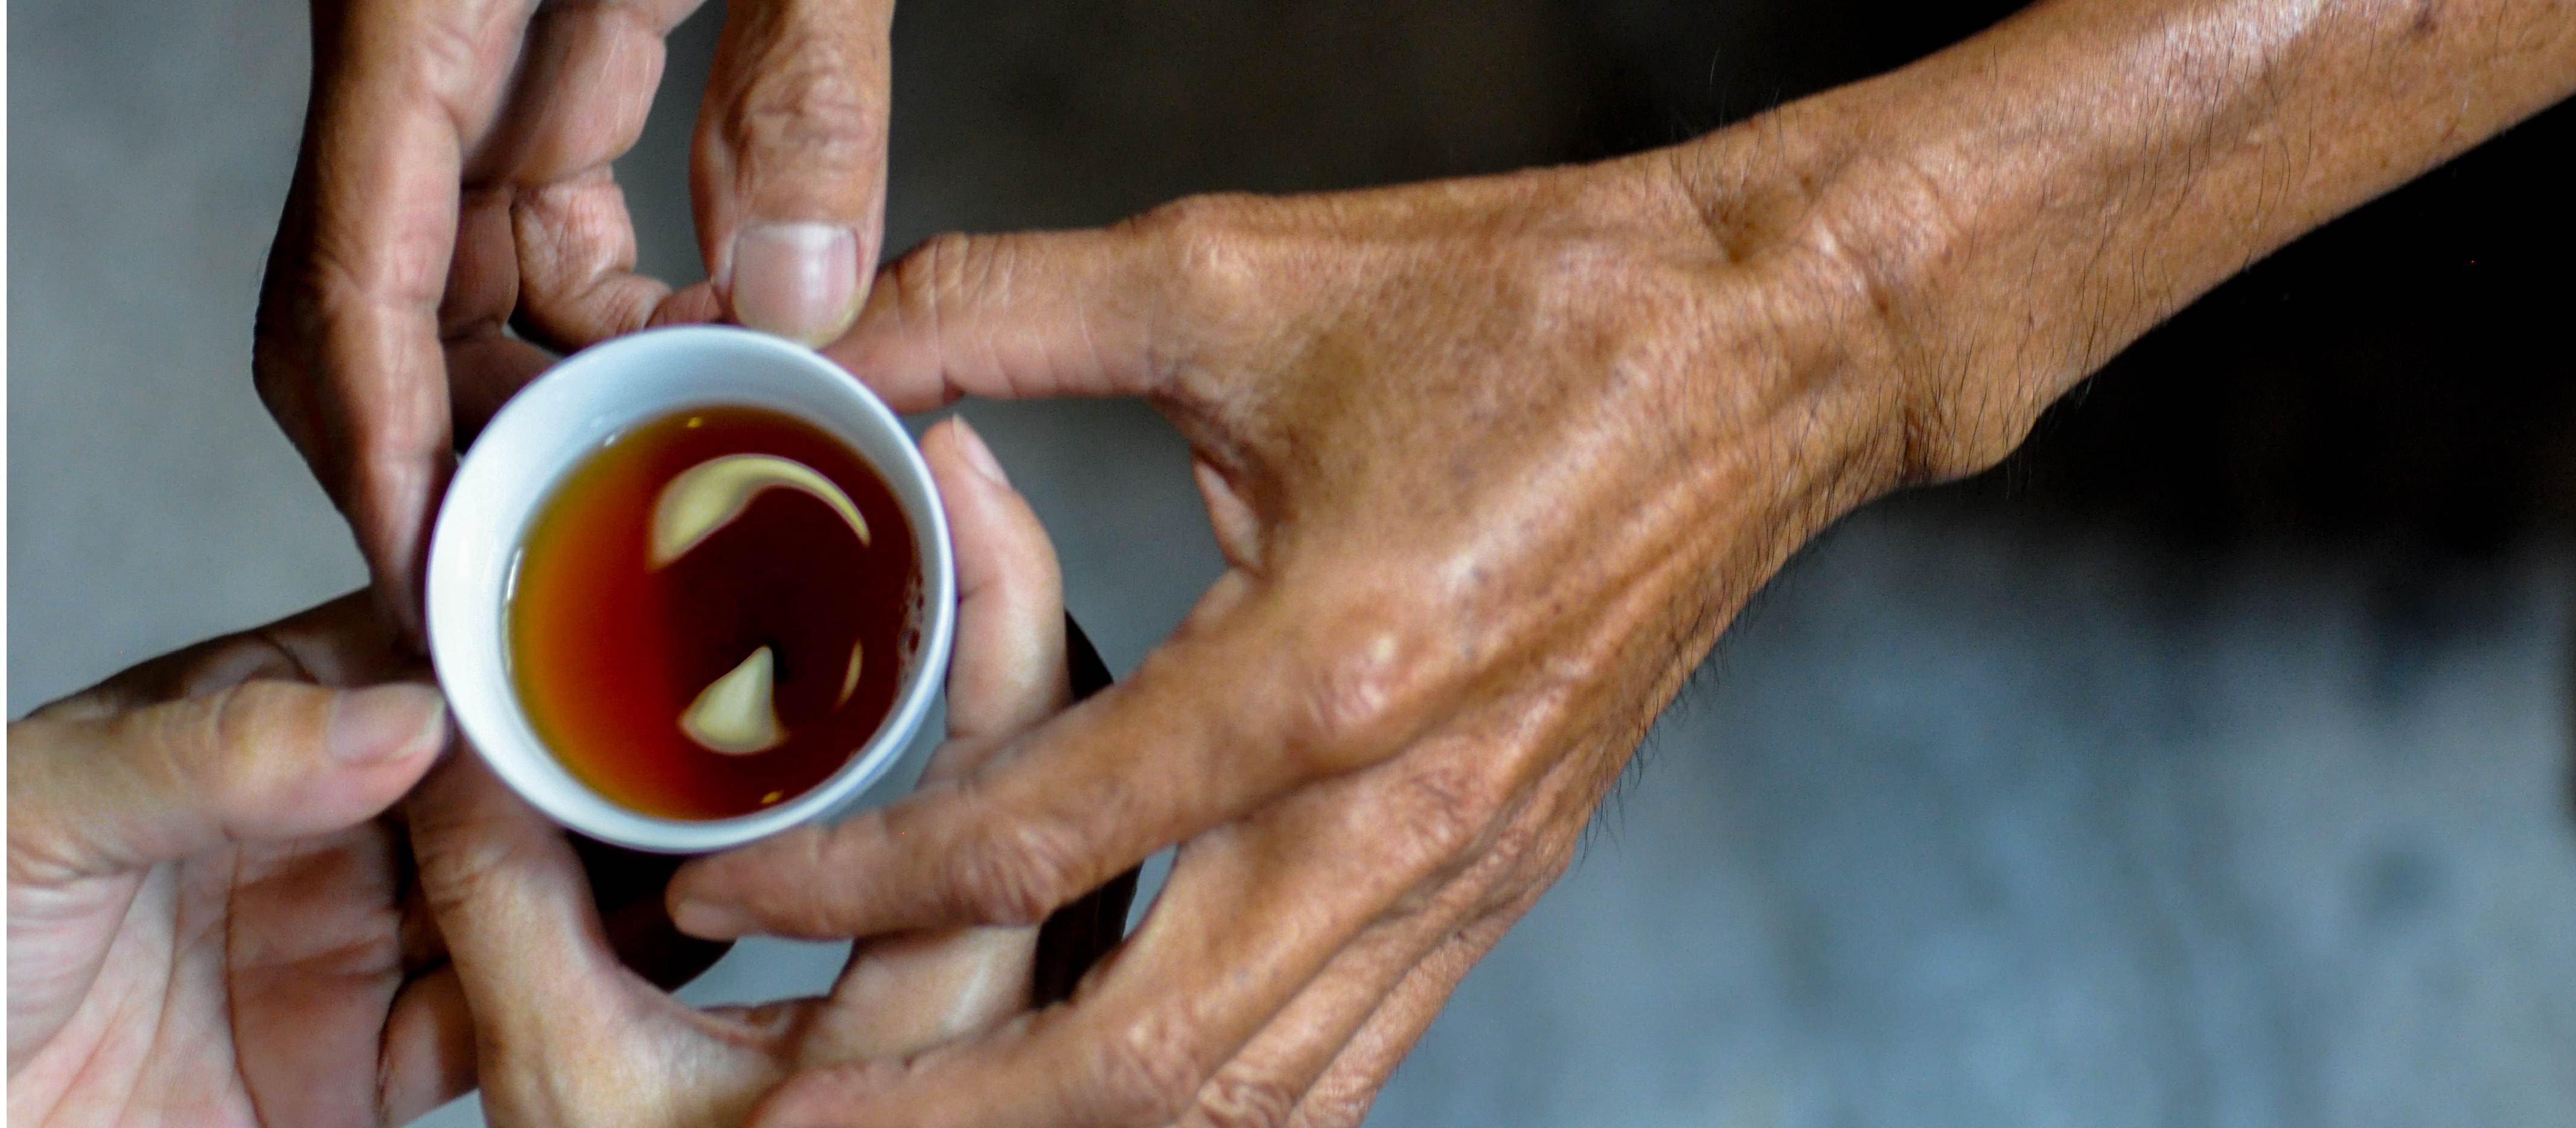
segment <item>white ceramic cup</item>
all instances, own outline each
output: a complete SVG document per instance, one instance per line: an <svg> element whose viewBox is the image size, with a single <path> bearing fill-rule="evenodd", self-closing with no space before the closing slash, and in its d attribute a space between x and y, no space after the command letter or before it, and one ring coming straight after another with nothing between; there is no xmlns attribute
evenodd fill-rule
<svg viewBox="0 0 2576 1128"><path fill-rule="evenodd" d="M942 504L917 448L897 417L856 379L809 349L766 335L728 327L690 326L640 332L574 354L529 384L496 415L461 461L433 531L426 596L428 640L438 677L460 730L504 782L535 806L572 830L621 846L667 854L726 849L835 812L890 769L900 758L945 678L956 602L953 548ZM714 820L677 820L642 814L608 800L570 773L537 735L511 682L507 607L525 534L560 480L605 445L638 426L689 408L758 406L796 417L842 440L881 475L911 523L922 573L912 617L921 641L905 663L892 709L877 731L836 773L797 797L751 814Z"/></svg>

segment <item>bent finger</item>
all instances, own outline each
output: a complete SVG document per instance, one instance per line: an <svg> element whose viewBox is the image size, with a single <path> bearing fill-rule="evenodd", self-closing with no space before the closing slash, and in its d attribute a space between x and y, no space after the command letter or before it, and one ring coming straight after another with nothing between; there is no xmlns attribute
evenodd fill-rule
<svg viewBox="0 0 2576 1128"><path fill-rule="evenodd" d="M1159 375L1154 336L1163 325L1171 278L1155 247L1126 227L1078 231L938 236L882 269L853 328L824 350L900 410L924 410L966 395L994 398L1137 394L1150 390Z"/></svg>
<svg viewBox="0 0 2576 1128"><path fill-rule="evenodd" d="M1184 1124L1282 1124L1366 1024L1389 1005L1400 986L1416 977L1420 967L1461 933L1460 925L1477 914L1484 883L1464 874L1449 880L1418 908L1374 922L1333 958L1328 966L1200 1087Z"/></svg>
<svg viewBox="0 0 2576 1128"><path fill-rule="evenodd" d="M920 444L945 506L955 546L959 598L954 654L947 680L948 732L951 742L973 742L986 752L1065 707L1069 698L1061 574L1052 545L1028 502L1013 488L993 451L963 418L952 418L929 429ZM924 772L927 783L972 771L982 760L953 743Z"/></svg>
<svg viewBox="0 0 2576 1128"><path fill-rule="evenodd" d="M1215 1072L1283 1011L1352 940L1447 863L1437 843L1384 837L1415 811L1419 793L1374 779L1342 779L1296 796L1248 821L1212 831L1184 847L1145 925L1063 1006L989 1036L920 1058L898 1072L864 1064L822 1070L790 1082L764 1103L757 1124L826 1124L836 1117L896 1125L1165 1124L1185 1114ZM1348 844L1375 836L1386 849L1354 852Z"/></svg>
<svg viewBox="0 0 2576 1128"><path fill-rule="evenodd" d="M1527 908L1527 901L1482 919L1446 939L1432 953L1413 966L1325 1068L1303 1092L1283 1122L1293 1128L1358 1128L1393 1072L1429 1028L1470 970L1487 954Z"/></svg>
<svg viewBox="0 0 2576 1128"><path fill-rule="evenodd" d="M1422 727L1437 671L1393 643L1363 646L1357 659L1344 655L1352 629L1345 616L1313 614L1253 590L1238 573L1218 583L1182 630L1151 655L1133 678L1060 715L969 775L933 783L907 799L826 828L806 828L689 865L673 883L674 918L692 934L721 938L755 930L805 937L851 936L946 924L1032 924L1159 849L1247 813L1296 787L1379 761Z"/></svg>
<svg viewBox="0 0 2576 1128"><path fill-rule="evenodd" d="M447 4L416 1L316 7L317 70L301 161L266 271L255 334L254 363L260 394L352 525L389 610L412 631L418 631L418 578L431 511L452 467L446 377L440 347L438 312L454 246L464 150L497 109L530 4L523 0Z"/></svg>
<svg viewBox="0 0 2576 1128"><path fill-rule="evenodd" d="M476 1047L472 1013L454 966L447 964L401 986L388 1010L378 1056L378 1110L385 1124L404 1125L476 1087Z"/></svg>
<svg viewBox="0 0 2576 1128"><path fill-rule="evenodd" d="M514 324L528 335L566 352L652 325L673 293L665 282L633 272L638 252L631 219L612 171L605 165L516 195L511 214L521 273L521 301Z"/></svg>
<svg viewBox="0 0 2576 1128"><path fill-rule="evenodd" d="M430 777L406 806L420 881L480 1030L494 1045L541 1053L547 1045L582 1045L581 1031L607 1012L626 983L577 856L565 834L505 787L477 755L456 756Z"/></svg>

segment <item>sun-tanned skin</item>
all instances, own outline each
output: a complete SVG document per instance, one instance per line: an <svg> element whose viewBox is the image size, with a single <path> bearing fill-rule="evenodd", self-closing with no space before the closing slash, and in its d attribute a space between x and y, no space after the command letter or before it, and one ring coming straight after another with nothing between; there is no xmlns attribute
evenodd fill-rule
<svg viewBox="0 0 2576 1128"><path fill-rule="evenodd" d="M777 1094L763 1124L1351 1123L1464 971L1564 867L1583 824L1655 715L1751 592L1824 523L1891 488L1979 471L2012 450L2047 404L2154 323L2263 254L2560 98L2576 85L2576 6L2511 0L2326 4L2262 0L2046 3L1917 66L1795 104L1688 145L1599 165L1326 196L1191 199L1106 231L938 239L891 267L837 356L907 408L964 396L1149 396L1189 435L1229 571L1131 681L1041 730L973 776L864 819L698 863L674 887L684 929L834 935L969 921L1028 921L1162 845L1184 844L1168 889L1135 939L1064 1008L910 1064L818 1071Z"/></svg>
<svg viewBox="0 0 2576 1128"><path fill-rule="evenodd" d="M857 326L828 350L905 408L979 396L1144 395L1192 440L1212 521L1233 566L1133 680L1043 726L975 772L833 832L804 832L684 870L672 900L690 928L840 936L941 925L1032 922L1164 844L1184 844L1169 887L1139 933L1070 1003L910 1061L819 1068L771 1095L764 1124L1352 1123L1460 977L1562 870L1585 821L1650 722L1741 604L1808 536L1874 496L1988 467L2018 443L2042 408L2141 332L2249 261L2549 104L2576 88L2576 8L2561 0L2052 0L1910 68L1796 103L1686 145L1601 164L1344 194L1190 199L1105 231L935 239L879 276ZM604 161L635 136L634 75L569 88L497 86L525 6L355 0L327 38L304 169L263 308L262 387L353 520L388 592L407 592L455 409L467 424L542 361L498 332L506 319L573 346L649 322L717 316L718 296L641 281ZM738 211L724 153L757 146L761 175L865 166L806 202L871 245L882 154L883 3L787 5L728 40L780 67L722 66L700 160L702 240L717 248ZM536 37L603 68L670 25L676 6L614 3L566 9ZM851 66L817 69L780 30L806 18ZM523 130L549 95L615 129ZM465 29L405 36L406 18Z"/></svg>

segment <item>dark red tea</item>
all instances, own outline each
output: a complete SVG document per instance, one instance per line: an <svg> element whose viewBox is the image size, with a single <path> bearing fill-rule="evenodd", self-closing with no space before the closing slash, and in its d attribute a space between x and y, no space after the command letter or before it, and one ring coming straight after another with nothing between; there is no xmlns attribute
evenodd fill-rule
<svg viewBox="0 0 2576 1128"><path fill-rule="evenodd" d="M710 408L672 415L616 438L563 481L537 514L517 564L508 611L513 683L539 736L570 771L603 796L640 813L680 819L730 818L791 799L831 776L872 736L889 712L912 645L910 613L918 584L914 534L890 489L860 457L823 431L785 415L760 409Z"/></svg>

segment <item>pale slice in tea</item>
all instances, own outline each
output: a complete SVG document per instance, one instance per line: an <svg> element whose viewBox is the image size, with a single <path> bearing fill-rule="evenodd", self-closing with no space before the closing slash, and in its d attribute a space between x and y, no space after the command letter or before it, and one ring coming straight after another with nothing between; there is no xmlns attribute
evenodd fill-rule
<svg viewBox="0 0 2576 1128"><path fill-rule="evenodd" d="M869 740L892 708L920 581L913 531L888 486L858 455L818 428L770 410L732 407L692 410L648 423L612 441L555 488L526 536L508 608L512 681L539 736L573 775L609 799L644 814L693 820L742 815L793 798L833 775Z"/></svg>

